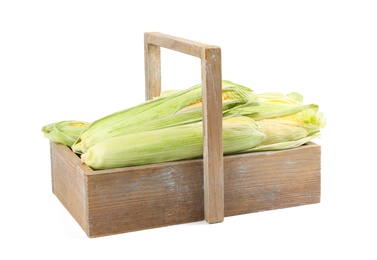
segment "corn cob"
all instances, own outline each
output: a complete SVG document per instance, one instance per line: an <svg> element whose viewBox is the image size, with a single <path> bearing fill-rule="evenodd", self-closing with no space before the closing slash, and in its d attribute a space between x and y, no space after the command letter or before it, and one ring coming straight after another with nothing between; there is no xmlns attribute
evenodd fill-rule
<svg viewBox="0 0 377 260"><path fill-rule="evenodd" d="M91 124L79 121L64 121L47 125L42 128L44 135L52 141L62 143L73 148L73 152L84 153L81 157L83 162L95 169L103 169L186 159L202 157L202 113L201 84L182 91L165 91L161 96L131 108L110 115L100 119ZM303 105L303 97L298 93L293 93L286 95L275 93L254 94L251 89L233 83L229 81L223 81L222 103L223 107L223 144L224 154L230 154L261 151L278 150L293 148L304 144L318 136L325 123L323 116L318 110L318 106L314 104Z"/></svg>
<svg viewBox="0 0 377 260"><path fill-rule="evenodd" d="M69 120L49 124L42 127L42 131L45 137L54 142L63 144L71 147L73 144L79 137L82 132L89 127L90 124L86 122Z"/></svg>
<svg viewBox="0 0 377 260"><path fill-rule="evenodd" d="M150 131L119 136L103 140L89 148L81 157L82 162L95 169L106 169L155 163L203 157L203 135L202 122L197 122L188 124L176 126ZM245 117L230 117L223 119L223 150L224 154L235 154L252 148L259 144L266 136L259 130L259 126L251 118Z"/></svg>
<svg viewBox="0 0 377 260"><path fill-rule="evenodd" d="M266 136L265 140L260 145L248 151L256 151L277 150L293 148L301 145L318 136L319 131L324 127L325 121L322 114L318 110L318 105L314 104L303 104L303 96L298 93L294 92L287 95L279 93L269 93L255 94L258 100L258 105L244 104L231 109L224 114L227 115L243 115L254 119L261 127Z"/></svg>
<svg viewBox="0 0 377 260"><path fill-rule="evenodd" d="M168 94L151 100L134 107L107 116L93 122L89 128L83 132L79 139L72 147L76 153L84 153L88 148L101 141L112 137L135 133L143 131L147 131L200 121L202 120L202 110L201 101L202 89L200 83L188 89L180 91L174 91ZM253 101L252 89L247 88L233 83L229 81L222 81L223 91L223 111L225 112L234 107L249 102Z"/></svg>
<svg viewBox="0 0 377 260"><path fill-rule="evenodd" d="M248 151L257 151L278 150L294 148L306 143L318 136L320 131L325 125L325 121L322 113L318 111L318 107L311 107L285 117L279 117L259 120L255 121L261 126L262 130L266 135L266 138L257 146Z"/></svg>
<svg viewBox="0 0 377 260"><path fill-rule="evenodd" d="M286 116L297 113L304 110L309 109L318 109L318 106L314 104L309 104L305 105L302 103L303 99L302 95L294 92L286 95L279 93L272 93L254 94L255 100L251 102L240 105L231 109L225 113L226 116L231 115L243 115L248 116L256 120Z"/></svg>

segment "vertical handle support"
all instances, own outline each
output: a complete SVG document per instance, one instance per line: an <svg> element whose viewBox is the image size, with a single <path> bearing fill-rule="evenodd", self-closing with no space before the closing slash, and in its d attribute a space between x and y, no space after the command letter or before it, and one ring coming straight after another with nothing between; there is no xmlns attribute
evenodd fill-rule
<svg viewBox="0 0 377 260"><path fill-rule="evenodd" d="M151 32L144 35L145 65L145 96L147 100L160 95L161 91L161 60L160 47L166 48L197 57L201 59L202 104L203 114L203 170L204 174L203 178L204 188L204 214L205 220L209 223L216 223L224 221L224 186L223 163L222 130L222 86L221 63L221 49L218 47L155 32Z"/></svg>

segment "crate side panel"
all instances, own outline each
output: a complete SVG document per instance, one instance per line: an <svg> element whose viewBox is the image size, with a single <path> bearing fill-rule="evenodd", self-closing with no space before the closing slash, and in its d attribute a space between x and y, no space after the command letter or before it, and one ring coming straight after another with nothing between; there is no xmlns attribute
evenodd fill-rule
<svg viewBox="0 0 377 260"><path fill-rule="evenodd" d="M284 208L320 202L320 146L312 143L298 148L288 150L273 152L265 152L235 156L231 156L224 158L225 176L225 215L230 216L261 211Z"/></svg>
<svg viewBox="0 0 377 260"><path fill-rule="evenodd" d="M88 198L89 220L89 236L94 237L154 228L171 225L199 221L204 220L203 185L203 173L202 160L191 161L176 163L156 165L145 167L137 167L125 168L120 172L101 174L88 176Z"/></svg>
<svg viewBox="0 0 377 260"><path fill-rule="evenodd" d="M85 232L87 229L86 208L85 175L78 160L76 155L66 146L60 144L50 143L51 151L51 164L52 182L53 192L60 201L82 228Z"/></svg>

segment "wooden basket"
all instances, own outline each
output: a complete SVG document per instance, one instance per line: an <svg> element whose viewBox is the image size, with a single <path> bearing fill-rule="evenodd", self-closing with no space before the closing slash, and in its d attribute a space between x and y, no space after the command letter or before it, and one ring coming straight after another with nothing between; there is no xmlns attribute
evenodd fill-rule
<svg viewBox="0 0 377 260"><path fill-rule="evenodd" d="M203 126L204 134L203 159L189 160L96 171L81 163L80 158L66 146L51 142L51 164L53 192L79 224L89 237L96 237L204 220L210 223L222 222L224 217L267 210L310 204L320 202L320 163L321 151L320 146L312 142L294 149L279 151L251 153L227 156L223 156L222 147L221 52L218 47L158 33L145 33L145 64L146 100L159 95L161 90L160 46L201 58L203 98Z"/></svg>

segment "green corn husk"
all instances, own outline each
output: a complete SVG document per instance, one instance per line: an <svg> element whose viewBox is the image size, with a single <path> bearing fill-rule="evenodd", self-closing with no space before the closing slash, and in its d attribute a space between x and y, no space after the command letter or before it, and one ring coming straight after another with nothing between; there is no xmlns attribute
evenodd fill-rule
<svg viewBox="0 0 377 260"><path fill-rule="evenodd" d="M303 145L307 143L318 136L316 135L312 135L314 136L308 136L297 140L289 141L274 143L270 144L260 145L248 150L248 151L245 152L257 152L270 151L285 150L295 148Z"/></svg>
<svg viewBox="0 0 377 260"><path fill-rule="evenodd" d="M93 122L87 130L83 132L79 139L72 147L76 153L83 153L89 148L99 142L106 139L118 136L170 127L195 122L201 121L202 117L202 108L201 104L202 86L199 84L188 89L180 91L173 91L167 94L143 103L139 105L104 117ZM237 84L225 80L222 82L223 108L224 113L237 105L253 102L252 90Z"/></svg>
<svg viewBox="0 0 377 260"><path fill-rule="evenodd" d="M301 145L318 136L319 132L325 125L325 121L322 114L318 111L319 107L315 104L303 104L303 96L298 93L294 92L287 95L279 93L269 93L255 94L258 100L258 105L244 104L234 108L225 113L225 115L243 115L254 119L261 127L266 135L266 138L260 145L248 151L258 151L277 150L293 148Z"/></svg>
<svg viewBox="0 0 377 260"><path fill-rule="evenodd" d="M79 121L63 121L44 126L42 130L47 138L52 141L68 145L75 153L82 153L81 160L94 169L106 169L196 158L202 157L203 153L202 115L201 84L182 91L172 90L163 92L160 96L134 107L114 113L99 119L91 124ZM249 88L227 81L222 81L223 112L223 149L225 155L230 154L288 149L300 146L319 136L320 131L325 125L325 119L316 104L304 104L302 95L298 93L293 93L286 95L279 93L268 93L256 94Z"/></svg>
<svg viewBox="0 0 377 260"><path fill-rule="evenodd" d="M297 113L306 109L318 109L318 106L314 104L303 104L303 97L298 93L294 92L286 95L279 93L270 93L256 94L254 96L257 100L257 102L251 102L240 105L231 109L224 114L227 115L241 115L248 116L256 120L260 120L269 118L273 118L287 116Z"/></svg>
<svg viewBox="0 0 377 260"><path fill-rule="evenodd" d="M197 122L188 124L166 128L145 132L130 134L106 139L89 148L81 157L82 162L96 170L141 165L187 159L199 158L203 156L203 135L202 122ZM231 117L223 119L223 150L224 154L232 154L239 153L252 148L261 143L265 136L259 129L259 127L252 118L244 117Z"/></svg>
<svg viewBox="0 0 377 260"><path fill-rule="evenodd" d="M67 121L62 121L54 123L49 124L42 127L42 131L45 137L54 142L63 144L70 147L74 144L79 137L83 131L89 127L90 123L81 121L69 120L65 120Z"/></svg>
<svg viewBox="0 0 377 260"><path fill-rule="evenodd" d="M295 148L302 145L319 136L320 131L325 125L325 120L322 113L318 111L318 107L312 107L304 109L300 112L287 116L258 120L256 121L261 127L266 136L262 143L248 151L261 151L278 150Z"/></svg>

